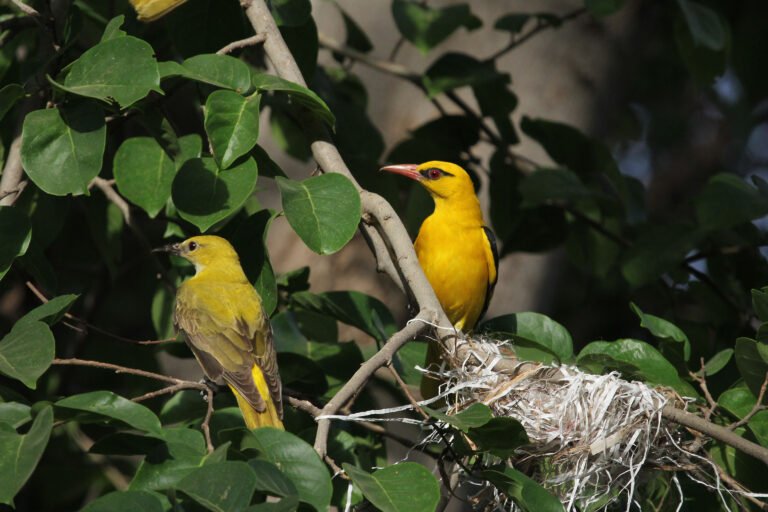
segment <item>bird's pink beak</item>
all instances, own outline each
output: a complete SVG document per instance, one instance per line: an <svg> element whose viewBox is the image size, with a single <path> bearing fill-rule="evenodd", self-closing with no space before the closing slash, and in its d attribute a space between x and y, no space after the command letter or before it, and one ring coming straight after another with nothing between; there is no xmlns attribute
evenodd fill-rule
<svg viewBox="0 0 768 512"><path fill-rule="evenodd" d="M398 164L396 165L391 165L382 167L379 171L384 171L402 175L414 180L420 180L424 177L418 172L418 164Z"/></svg>

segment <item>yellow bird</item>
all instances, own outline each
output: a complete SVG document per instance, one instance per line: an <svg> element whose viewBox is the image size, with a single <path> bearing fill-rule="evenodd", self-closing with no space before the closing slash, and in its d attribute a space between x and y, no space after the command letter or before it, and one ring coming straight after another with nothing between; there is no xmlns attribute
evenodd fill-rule
<svg viewBox="0 0 768 512"><path fill-rule="evenodd" d="M419 182L429 193L434 201L434 211L422 224L414 244L417 257L447 316L457 329L468 332L473 329L487 308L497 280L498 256L495 237L490 229L485 226L481 209L471 178L463 168L452 163L437 161L430 161L419 165L411 164L389 165L380 170L402 175ZM425 367L435 369L440 363L440 348L434 343L429 343ZM421 390L424 397L436 396L440 381L426 376L422 379Z"/></svg>
<svg viewBox="0 0 768 512"><path fill-rule="evenodd" d="M282 399L281 386L271 328L258 293L248 281L241 267L237 253L227 240L216 236L198 236L157 249L183 257L194 264L197 273L181 285L176 294L175 322L206 375L211 380L223 379L234 393L248 429L270 426L282 429Z"/></svg>

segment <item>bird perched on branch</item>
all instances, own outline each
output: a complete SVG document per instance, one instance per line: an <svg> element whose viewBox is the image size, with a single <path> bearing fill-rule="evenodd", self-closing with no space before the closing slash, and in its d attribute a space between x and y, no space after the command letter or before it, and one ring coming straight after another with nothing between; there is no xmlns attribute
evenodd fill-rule
<svg viewBox="0 0 768 512"><path fill-rule="evenodd" d="M267 426L283 429L281 384L269 320L263 309L260 296L247 279L241 267L238 255L228 241L218 236L197 236L176 244L169 245L156 250L181 256L194 264L197 273L181 285L176 294L175 324L181 332L207 377L214 381L222 378L233 392L248 429Z"/></svg>
<svg viewBox="0 0 768 512"><path fill-rule="evenodd" d="M430 161L419 165L405 164L385 166L381 170L402 175L419 182L429 193L434 201L435 207L433 213L422 223L414 245L420 264L447 316L457 329L464 331L472 330L487 308L497 280L498 256L495 238L492 232L484 223L479 201L475 193L471 178L463 168L452 163L437 161ZM421 392L424 397L436 396L440 381L425 375L422 379ZM429 343L425 367L435 370L440 361L440 350L436 343Z"/></svg>

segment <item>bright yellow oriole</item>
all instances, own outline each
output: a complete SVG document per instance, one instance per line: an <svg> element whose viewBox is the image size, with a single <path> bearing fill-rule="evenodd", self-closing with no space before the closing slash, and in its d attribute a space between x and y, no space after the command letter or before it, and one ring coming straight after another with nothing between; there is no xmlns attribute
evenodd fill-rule
<svg viewBox="0 0 768 512"><path fill-rule="evenodd" d="M176 297L175 322L206 375L211 380L223 379L231 389L242 412L246 425L250 429L267 426L283 429L281 384L269 320L263 309L260 296L247 279L241 267L238 255L228 241L218 236L198 236L159 249L185 258L194 264L197 273L179 286Z"/></svg>
<svg viewBox="0 0 768 512"><path fill-rule="evenodd" d="M434 201L435 207L433 213L423 221L414 244L417 257L447 316L457 329L467 331L473 329L488 307L497 279L498 255L495 238L491 230L485 226L481 209L471 178L463 168L452 163L437 161L430 161L419 165L407 164L385 166L381 170L403 175L420 183L429 193ZM421 392L424 397L436 396L440 381L424 375L421 385ZM440 363L440 348L434 343L429 343L425 366L434 370Z"/></svg>

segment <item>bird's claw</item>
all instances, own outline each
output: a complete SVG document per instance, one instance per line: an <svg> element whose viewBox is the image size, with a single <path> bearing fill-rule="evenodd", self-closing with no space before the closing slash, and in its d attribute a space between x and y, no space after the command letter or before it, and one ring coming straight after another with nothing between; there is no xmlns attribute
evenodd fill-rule
<svg viewBox="0 0 768 512"><path fill-rule="evenodd" d="M204 384L211 392L214 397L221 389L221 386L214 381L206 377L205 377L199 381L200 384ZM201 389L200 393L203 398L207 403L209 394L205 391Z"/></svg>

